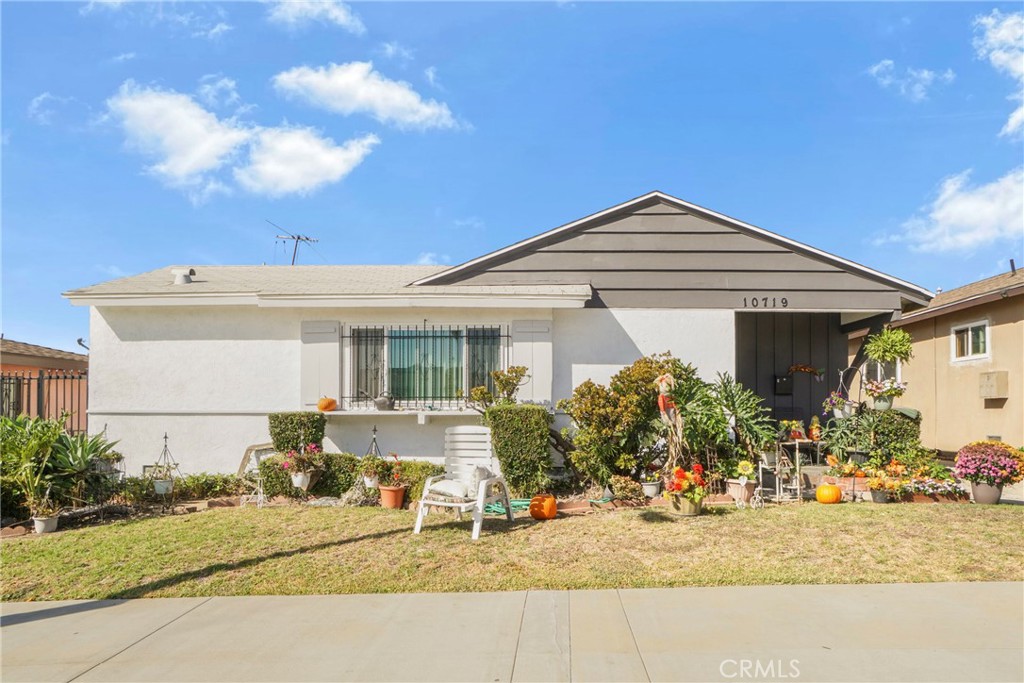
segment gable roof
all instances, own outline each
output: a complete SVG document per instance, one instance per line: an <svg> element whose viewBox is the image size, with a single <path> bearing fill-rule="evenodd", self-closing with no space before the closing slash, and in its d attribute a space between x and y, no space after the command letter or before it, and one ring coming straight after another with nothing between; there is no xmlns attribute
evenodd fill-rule
<svg viewBox="0 0 1024 683"><path fill-rule="evenodd" d="M641 208L660 203L679 208L689 213L723 223L743 234L770 242L795 252L829 264L847 272L889 285L910 297L916 303L923 305L935 295L929 290L857 263L683 200L659 191L653 191L643 195L569 223L445 270L425 276L413 282L413 286L450 283L456 283L460 276L479 271L534 247L561 240L619 214L626 214Z"/></svg>
<svg viewBox="0 0 1024 683"><path fill-rule="evenodd" d="M1024 295L1024 270L1015 270L967 284L938 294L931 300L926 308L906 314L897 324L906 324L997 300L1014 296Z"/></svg>
<svg viewBox="0 0 1024 683"><path fill-rule="evenodd" d="M85 362L89 360L87 355L12 340L0 337L0 355L17 355L60 360Z"/></svg>

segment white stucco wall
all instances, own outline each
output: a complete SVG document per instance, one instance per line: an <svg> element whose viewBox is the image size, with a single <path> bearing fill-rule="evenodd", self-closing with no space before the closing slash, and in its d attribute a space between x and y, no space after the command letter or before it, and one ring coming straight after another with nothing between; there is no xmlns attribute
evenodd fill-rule
<svg viewBox="0 0 1024 683"><path fill-rule="evenodd" d="M384 324L509 324L516 320L550 320L550 309L301 309L242 307L108 307L91 309L90 323L89 431L96 434L106 428L109 438L121 440L118 449L125 454L127 472L136 473L159 456L164 432L170 436L170 447L183 472L235 472L247 445L268 442L267 412L300 410L301 322L331 320L347 325ZM419 425L415 416L383 416L377 420L382 448L410 457L442 457L444 427L456 424L476 424L479 418L469 410L464 417L432 417L429 424ZM328 449L364 453L374 418L330 416L325 443Z"/></svg>
<svg viewBox="0 0 1024 683"><path fill-rule="evenodd" d="M735 313L731 310L695 309L572 309L554 311L553 370L553 392L555 401L570 396L574 387L588 379L604 384L623 367L645 355L667 352L696 367L703 379L713 380L717 372L735 373Z"/></svg>
<svg viewBox="0 0 1024 683"><path fill-rule="evenodd" d="M303 321L337 321L343 324L502 324L533 331L513 341L512 358L533 358L531 398L545 403L569 396L576 385L588 378L601 382L642 355L667 351L696 366L707 380L720 371L734 372L734 312L707 310L582 309L562 310L500 309L305 309L238 307L167 307L100 307L91 312L90 433L106 430L126 457L127 472L136 473L159 456L164 432L169 434L171 451L184 472L235 472L247 445L269 442L266 413L300 409L301 326ZM445 427L479 422L476 412L456 416L430 416L428 424L419 424L415 415L349 415L329 416L325 445L329 450L365 453L373 425L378 425L380 449L408 457L441 458Z"/></svg>

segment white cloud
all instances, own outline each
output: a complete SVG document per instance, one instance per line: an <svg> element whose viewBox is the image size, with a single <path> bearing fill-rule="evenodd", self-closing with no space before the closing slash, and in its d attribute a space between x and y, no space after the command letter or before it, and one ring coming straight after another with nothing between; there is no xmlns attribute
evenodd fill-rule
<svg viewBox="0 0 1024 683"><path fill-rule="evenodd" d="M278 91L286 95L299 97L314 105L346 115L357 113L368 113L379 121L396 125L401 128L454 128L458 125L447 105L435 100L425 100L407 83L388 79L373 69L372 62L353 62L345 64L314 68L302 66L278 74L272 79Z"/></svg>
<svg viewBox="0 0 1024 683"><path fill-rule="evenodd" d="M129 61L134 60L137 56L135 52L125 52L127 53L122 53L110 59L110 61L116 63L121 63Z"/></svg>
<svg viewBox="0 0 1024 683"><path fill-rule="evenodd" d="M435 252L421 252L414 262L414 265L443 265L450 262L450 256L443 254L439 254Z"/></svg>
<svg viewBox="0 0 1024 683"><path fill-rule="evenodd" d="M240 97L237 92L237 82L220 74L207 74L202 76L196 92L198 97L202 102L211 107L228 106L240 103Z"/></svg>
<svg viewBox="0 0 1024 683"><path fill-rule="evenodd" d="M356 35L360 35L366 32L365 26L359 18L348 5L337 0L282 0L273 3L268 14L268 19L272 22L294 28L314 22L335 24Z"/></svg>
<svg viewBox="0 0 1024 683"><path fill-rule="evenodd" d="M211 40L215 40L234 28L234 27L225 22L221 21L212 26L204 26L193 32L193 37L202 37Z"/></svg>
<svg viewBox="0 0 1024 683"><path fill-rule="evenodd" d="M881 237L873 242L877 245L894 242L907 243L912 251L931 252L970 251L1004 241L1010 241L1020 245L1024 237L1024 167L1020 167L988 184L972 186L968 184L971 170L944 179L933 202L923 207L917 215L903 223L900 233Z"/></svg>
<svg viewBox="0 0 1024 683"><path fill-rule="evenodd" d="M110 114L120 122L129 145L159 160L147 169L171 186L183 188L200 193L192 198L200 200L217 191L207 174L219 168L229 161L239 146L248 140L253 132L232 120L222 121L199 105L188 95L152 87L143 87L128 79L107 103Z"/></svg>
<svg viewBox="0 0 1024 683"><path fill-rule="evenodd" d="M85 15L90 13L98 9L118 10L126 4L128 0L91 0L78 10L80 14Z"/></svg>
<svg viewBox="0 0 1024 683"><path fill-rule="evenodd" d="M53 122L53 118L56 113L57 107L71 102L74 98L66 97L56 96L47 91L42 93L31 100L27 109L27 116L39 125L48 125Z"/></svg>
<svg viewBox="0 0 1024 683"><path fill-rule="evenodd" d="M391 41L382 43L379 48L379 52L386 58L402 62L409 62L414 58L414 54L412 50L403 46L396 41Z"/></svg>
<svg viewBox="0 0 1024 683"><path fill-rule="evenodd" d="M326 184L336 182L348 174L364 160L380 140L373 134L350 140L338 147L333 140L319 136L312 128L269 128L260 130L251 148L248 165L235 169L234 176L238 183L248 191L275 197L291 193L306 194Z"/></svg>
<svg viewBox="0 0 1024 683"><path fill-rule="evenodd" d="M1017 81L1017 90L1009 99L1022 102L1011 115L999 135L1014 135L1024 132L1024 13L1003 14L998 10L993 10L990 14L977 16L974 21L975 37L973 43L979 58L987 59L994 68Z"/></svg>
<svg viewBox="0 0 1024 683"><path fill-rule="evenodd" d="M898 74L893 59L884 59L868 68L867 73L873 77L883 89L893 88L902 96L913 102L921 102L928 98L929 89L938 84L949 84L955 79L955 74L950 68L941 73L937 73L928 69L916 69L908 66L902 74Z"/></svg>
<svg viewBox="0 0 1024 683"><path fill-rule="evenodd" d="M437 68L434 66L429 66L424 71L424 75L431 86L438 88L440 88L440 82L438 77Z"/></svg>
<svg viewBox="0 0 1024 683"><path fill-rule="evenodd" d="M121 278L129 276L131 274L116 265L97 265L96 269L107 276L114 278Z"/></svg>

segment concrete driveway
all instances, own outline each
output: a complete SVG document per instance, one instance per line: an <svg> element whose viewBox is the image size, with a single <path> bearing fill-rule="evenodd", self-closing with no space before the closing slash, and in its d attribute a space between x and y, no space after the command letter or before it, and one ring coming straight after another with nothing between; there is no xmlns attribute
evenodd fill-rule
<svg viewBox="0 0 1024 683"><path fill-rule="evenodd" d="M920 584L649 589L645 590L210 598L7 603L2 606L2 677L4 681L775 681L1024 681L1024 583Z"/></svg>

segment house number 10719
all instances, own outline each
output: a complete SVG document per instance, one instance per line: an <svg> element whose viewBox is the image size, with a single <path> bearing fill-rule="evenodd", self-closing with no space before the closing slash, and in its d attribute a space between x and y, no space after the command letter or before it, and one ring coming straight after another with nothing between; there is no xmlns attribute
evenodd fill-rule
<svg viewBox="0 0 1024 683"><path fill-rule="evenodd" d="M787 297L743 297L743 308L787 308L789 303Z"/></svg>

